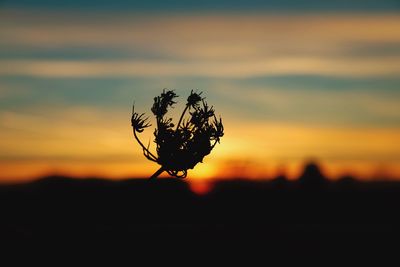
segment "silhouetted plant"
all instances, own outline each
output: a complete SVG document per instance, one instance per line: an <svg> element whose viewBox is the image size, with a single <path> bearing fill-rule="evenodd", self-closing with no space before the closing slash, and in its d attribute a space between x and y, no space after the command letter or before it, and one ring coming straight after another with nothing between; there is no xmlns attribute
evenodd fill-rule
<svg viewBox="0 0 400 267"><path fill-rule="evenodd" d="M131 121L135 138L142 148L144 156L149 160L158 163L162 167L149 179L155 179L165 171L171 176L179 178L186 178L188 169L193 169L197 164L202 162L205 156L211 153L212 149L220 142L220 138L224 135L224 129L222 119L216 117L214 108L209 106L202 96L202 92L198 93L192 90L187 100L186 106L176 126L172 121L172 118L166 116L169 108L173 108L176 103L174 100L178 97L173 90L164 90L161 95L154 98L154 103L151 109L156 118L157 126L154 132L157 153L156 157L150 150L150 144L146 147L139 139L137 133L142 133L144 129L151 126L144 114L136 113L134 107Z"/></svg>

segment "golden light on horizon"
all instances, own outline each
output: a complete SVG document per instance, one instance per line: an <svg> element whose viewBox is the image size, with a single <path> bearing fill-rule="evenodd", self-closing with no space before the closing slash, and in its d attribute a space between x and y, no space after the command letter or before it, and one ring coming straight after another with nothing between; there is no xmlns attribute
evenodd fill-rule
<svg viewBox="0 0 400 267"><path fill-rule="evenodd" d="M283 168L289 179L293 179L299 175L305 162L309 159L316 159L323 167L328 177L337 178L346 174L352 174L363 177L370 177L376 169L385 167L388 176L392 178L400 177L400 169L396 157L399 146L400 129L336 129L320 127L310 127L275 124L242 124L236 128L228 122L227 126L229 130L223 139L221 145L216 147L212 154L205 158L204 163L200 164L193 170L189 170L189 178L195 181L223 178L244 177L255 179L274 178ZM102 148L96 147L91 148L91 144L104 141L108 136L100 135L90 138L89 144L84 132L80 128L82 136L69 144L68 150L60 150L64 145L54 146L55 139L48 144L48 140L43 140L31 147L24 143L17 142L9 144L17 151L24 153L24 149L33 150L37 147L46 147L45 154L36 154L38 158L34 160L15 161L11 159L1 164L2 172L0 176L3 181L22 178L28 176L38 176L46 174L60 174L81 177L96 176L117 179L133 177L148 177L157 170L159 166L144 159L140 147L135 144L129 134L119 140L120 145L113 144L115 156L109 155L107 146ZM78 147L83 150L71 154L80 157L76 159L65 157L59 155L68 155L67 151L72 151ZM120 152L114 149L121 147Z"/></svg>

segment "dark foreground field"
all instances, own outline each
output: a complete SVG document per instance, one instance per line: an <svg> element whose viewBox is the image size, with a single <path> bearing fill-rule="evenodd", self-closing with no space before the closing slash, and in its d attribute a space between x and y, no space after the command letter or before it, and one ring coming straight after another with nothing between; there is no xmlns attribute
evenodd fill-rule
<svg viewBox="0 0 400 267"><path fill-rule="evenodd" d="M400 228L400 184L393 182L363 183L348 179L333 183L311 174L303 176L298 182L289 182L281 178L270 182L249 182L238 180L217 183L209 194L201 196L192 193L187 183L176 180L163 179L153 182L137 179L117 182L95 179L80 180L58 177L46 178L29 184L0 187L0 206L1 210L0 233L2 244L10 248L43 248L43 253L68 245L68 254L80 247L84 251L96 248L107 251L120 247L132 254L144 252L155 253L168 251L177 254L192 253L200 257L213 253L231 258L245 251L250 252L264 259L269 259L269 253L282 256L282 260L321 255L334 259L341 254L366 256L379 250L389 253L397 253Z"/></svg>

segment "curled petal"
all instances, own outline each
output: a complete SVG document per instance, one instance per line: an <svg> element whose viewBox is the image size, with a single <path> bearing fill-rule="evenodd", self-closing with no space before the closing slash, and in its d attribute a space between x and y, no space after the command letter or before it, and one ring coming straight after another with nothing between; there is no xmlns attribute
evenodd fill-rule
<svg viewBox="0 0 400 267"><path fill-rule="evenodd" d="M131 119L131 124L135 131L142 133L146 127L147 128L151 126L151 125L148 121L149 118L148 117L146 118L145 119L144 114L139 114L134 112Z"/></svg>

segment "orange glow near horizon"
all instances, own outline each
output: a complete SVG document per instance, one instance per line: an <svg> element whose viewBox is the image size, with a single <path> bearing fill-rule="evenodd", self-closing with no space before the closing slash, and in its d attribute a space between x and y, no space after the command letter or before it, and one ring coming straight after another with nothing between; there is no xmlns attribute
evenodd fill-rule
<svg viewBox="0 0 400 267"><path fill-rule="evenodd" d="M189 180L194 182L211 181L222 179L240 178L257 179L271 179L281 174L285 175L290 179L294 179L299 176L305 163L309 160L316 160L321 166L323 172L329 179L336 179L345 175L351 175L364 179L373 179L379 170L386 179L398 179L400 175L400 166L395 159L399 146L400 129L383 130L379 129L335 129L329 128L293 126L278 124L255 125L250 124L235 128L231 123L227 122L227 127L229 131L223 139L222 144L216 147L212 154L205 158L204 163L197 165L194 170L189 170ZM118 157L106 156L99 161L99 157L87 158L80 160L56 159L46 160L46 158L33 161L9 161L0 163L1 172L0 177L1 182L13 182L24 181L41 176L55 174L76 177L97 177L113 179L123 179L131 177L148 177L157 170L159 166L144 159L138 146L128 136L119 141L122 155L127 150L131 151L131 156ZM83 148L81 157L93 153L107 153L96 147L92 153L82 139L82 143L74 144ZM60 153L59 149L53 152L50 145L45 151L48 155ZM99 140L91 139L93 143L100 142L105 136L98 135ZM15 143L14 146L17 150L23 144ZM251 133L246 129L252 129Z"/></svg>

